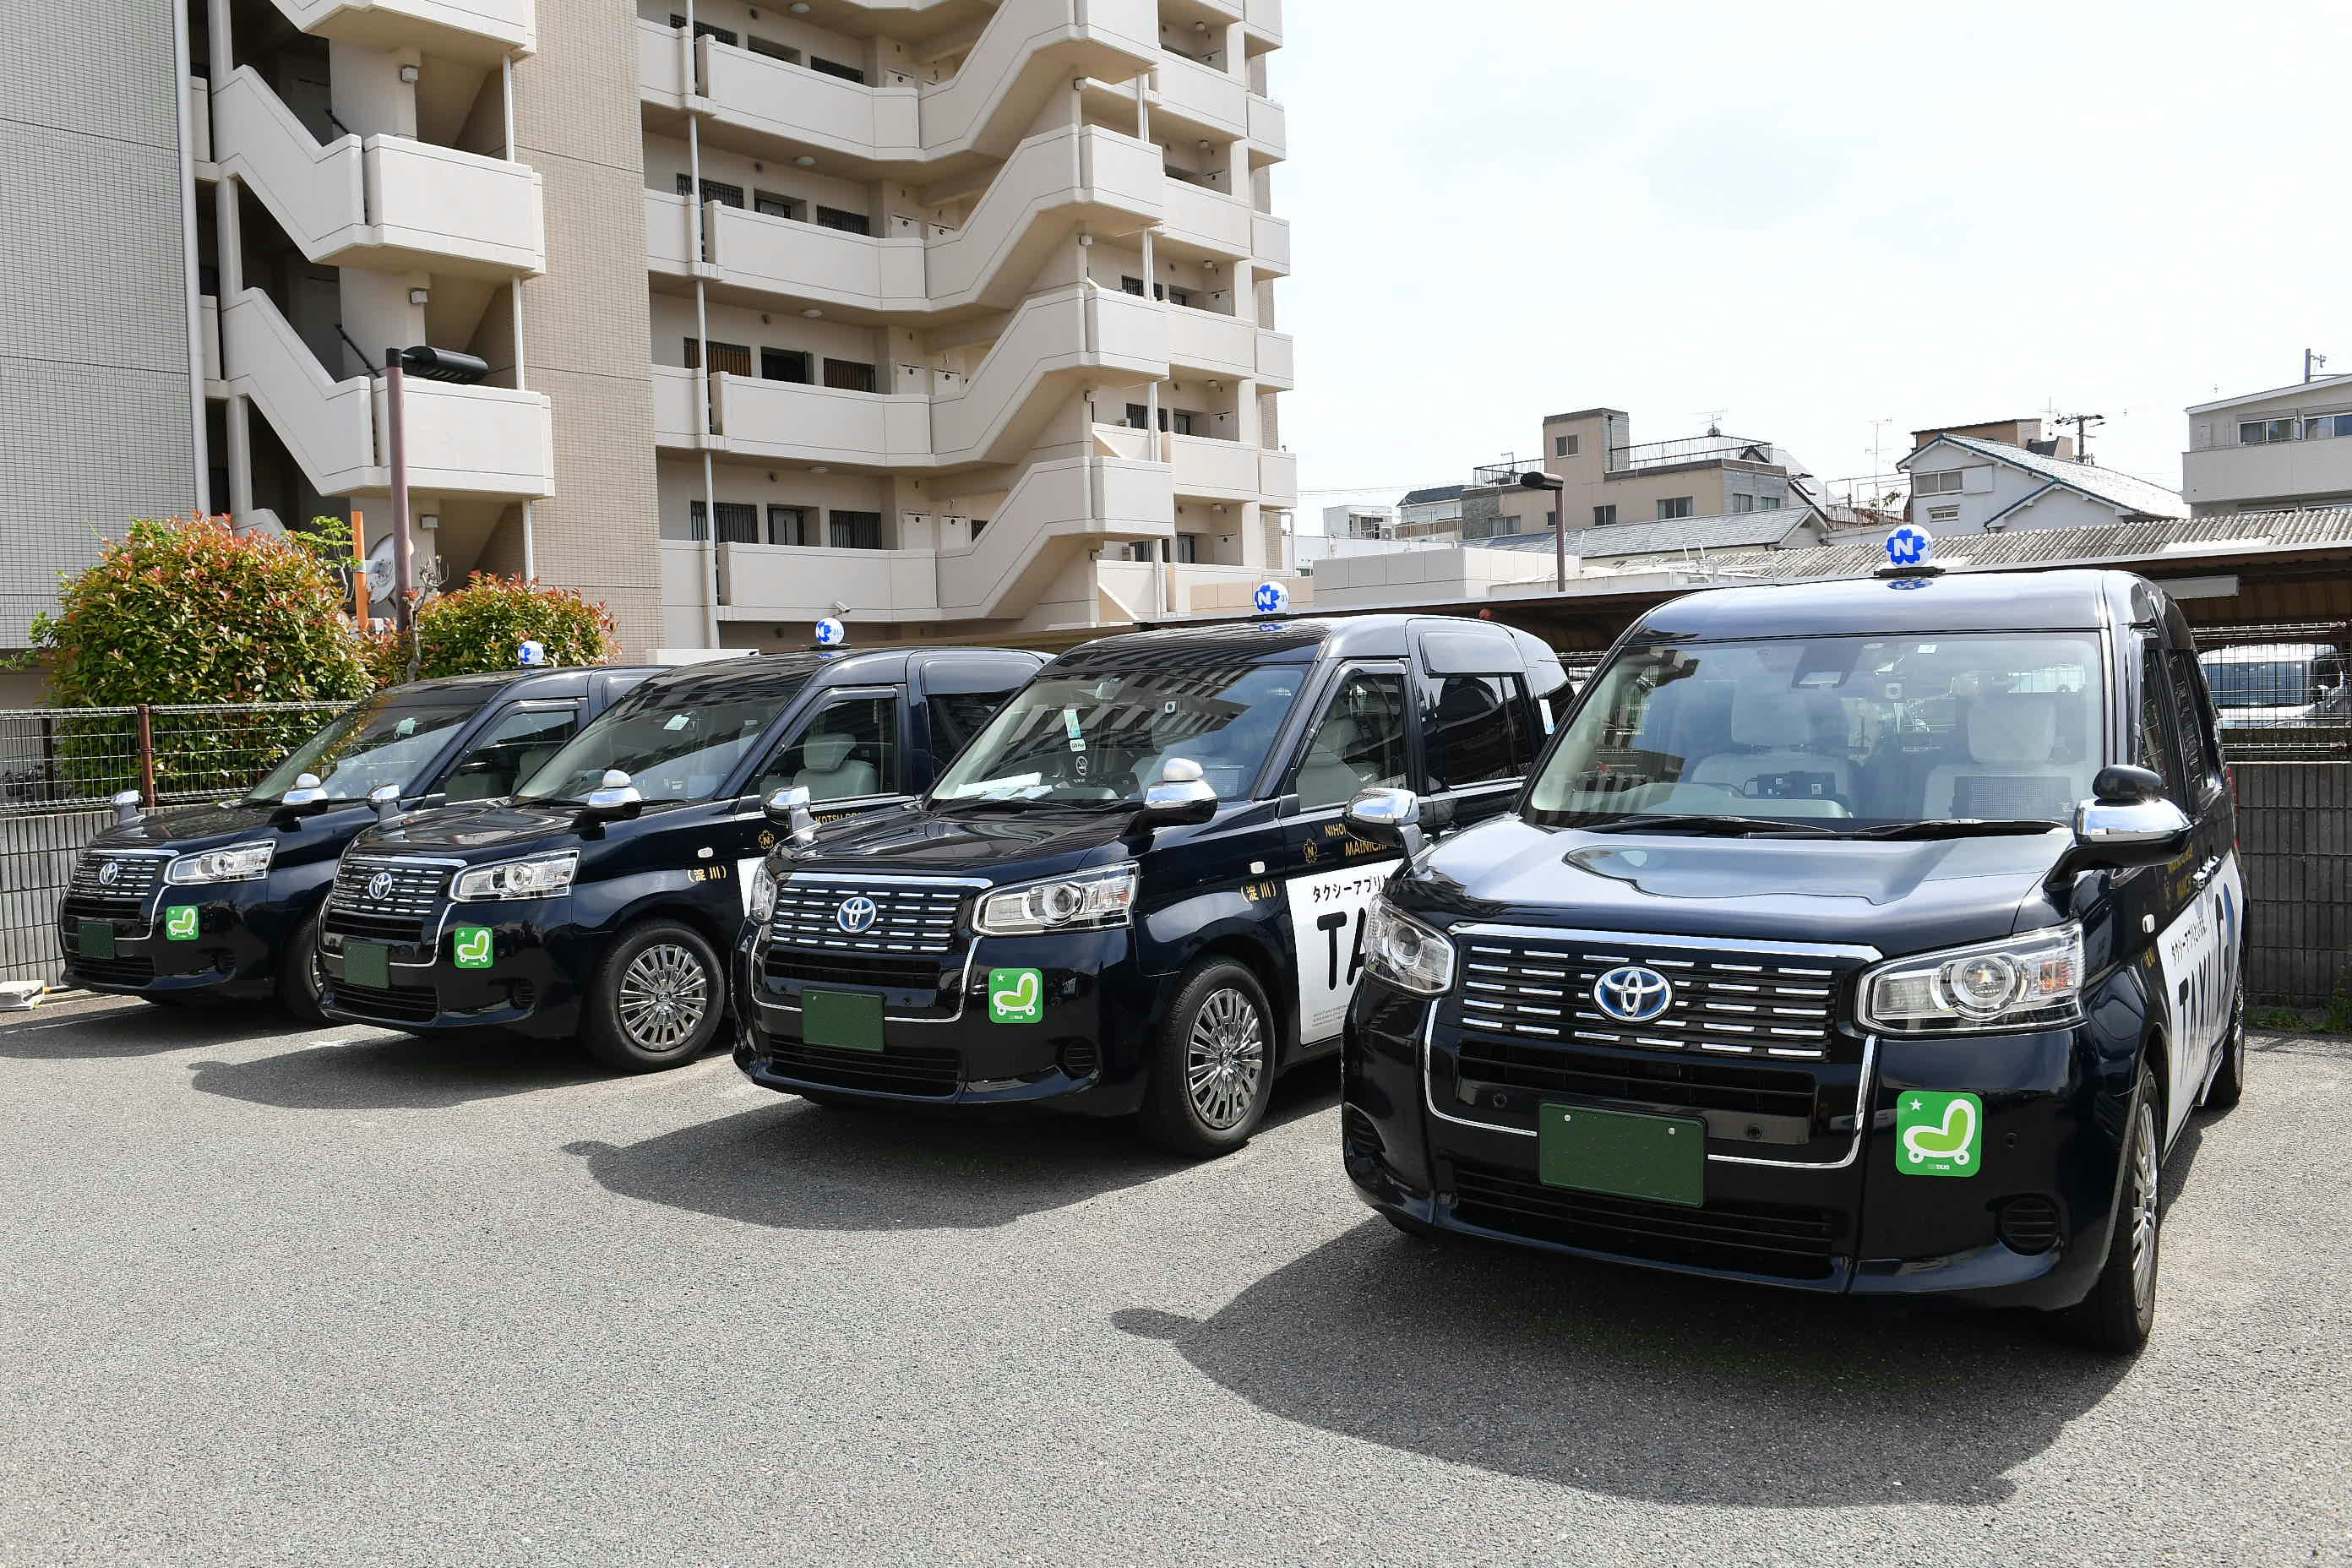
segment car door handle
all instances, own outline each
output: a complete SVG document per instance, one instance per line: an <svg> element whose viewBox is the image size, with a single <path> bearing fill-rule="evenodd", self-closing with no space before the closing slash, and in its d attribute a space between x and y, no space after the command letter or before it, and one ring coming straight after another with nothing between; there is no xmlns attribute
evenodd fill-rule
<svg viewBox="0 0 2352 1568"><path fill-rule="evenodd" d="M2207 861L2197 869L2193 876L2193 880L2198 888L2204 888L2221 866L2221 857L2210 857Z"/></svg>

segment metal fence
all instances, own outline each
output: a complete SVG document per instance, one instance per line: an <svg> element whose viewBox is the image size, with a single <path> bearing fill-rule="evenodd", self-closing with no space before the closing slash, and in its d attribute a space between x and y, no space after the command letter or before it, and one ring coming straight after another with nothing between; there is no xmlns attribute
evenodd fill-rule
<svg viewBox="0 0 2352 1568"><path fill-rule="evenodd" d="M149 805L186 803L243 794L344 703L275 703L229 706L147 705L125 708L0 710L0 979L58 979L55 913L79 852L111 821L110 797L135 789Z"/></svg>

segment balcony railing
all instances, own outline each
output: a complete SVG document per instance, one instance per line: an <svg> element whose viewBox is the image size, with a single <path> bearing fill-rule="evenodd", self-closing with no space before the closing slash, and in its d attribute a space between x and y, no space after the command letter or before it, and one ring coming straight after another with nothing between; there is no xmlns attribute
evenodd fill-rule
<svg viewBox="0 0 2352 1568"><path fill-rule="evenodd" d="M1741 460L1772 463L1775 447L1769 441L1717 435L1711 435L1609 448L1607 472L1627 472L1706 461Z"/></svg>

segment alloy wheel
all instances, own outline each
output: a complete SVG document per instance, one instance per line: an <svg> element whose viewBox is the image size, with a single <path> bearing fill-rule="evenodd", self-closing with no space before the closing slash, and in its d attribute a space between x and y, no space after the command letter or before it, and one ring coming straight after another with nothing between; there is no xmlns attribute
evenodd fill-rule
<svg viewBox="0 0 2352 1568"><path fill-rule="evenodd" d="M2134 1121L2128 1214L2131 1226L2131 1264L2135 1308L2145 1312L2156 1285L2158 1240L2158 1196L2157 1148L2154 1113L2144 1102L2138 1107Z"/></svg>
<svg viewBox="0 0 2352 1568"><path fill-rule="evenodd" d="M1265 1070L1265 1030L1257 1007L1238 989L1228 987L1213 992L1198 1010L1188 1039L1185 1065L1187 1089L1197 1114L1208 1128L1222 1132L1240 1124L1254 1106Z"/></svg>
<svg viewBox="0 0 2352 1568"><path fill-rule="evenodd" d="M619 1020L633 1044L650 1053L677 1049L696 1033L709 1008L709 978L696 955L682 945L660 942L635 955L621 979L618 999Z"/></svg>

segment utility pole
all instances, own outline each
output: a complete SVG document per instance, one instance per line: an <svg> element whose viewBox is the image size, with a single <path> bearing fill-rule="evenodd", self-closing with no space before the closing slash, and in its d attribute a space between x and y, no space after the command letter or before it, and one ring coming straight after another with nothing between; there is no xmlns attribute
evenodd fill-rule
<svg viewBox="0 0 2352 1568"><path fill-rule="evenodd" d="M2059 426L2073 425L2076 432L2076 461L2088 465L2091 461L2087 447L2088 432L2092 427L2106 423L2106 416L2094 414L2056 416L2053 422Z"/></svg>
<svg viewBox="0 0 2352 1568"><path fill-rule="evenodd" d="M2315 371L2324 368L2326 363L2326 356L2307 347L2304 352L2304 383L2308 384L2314 380Z"/></svg>

